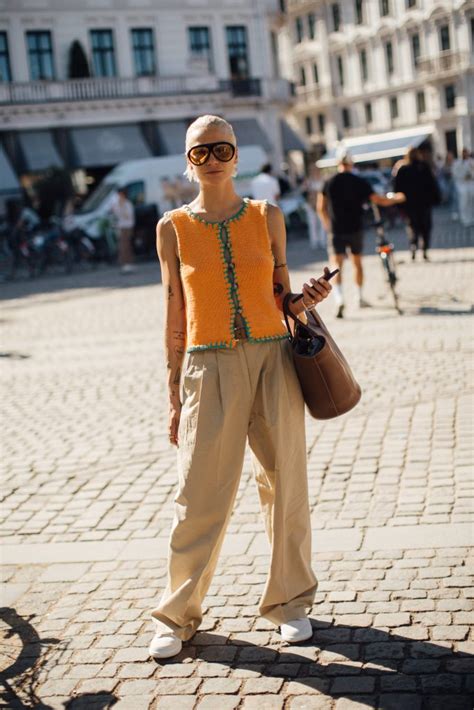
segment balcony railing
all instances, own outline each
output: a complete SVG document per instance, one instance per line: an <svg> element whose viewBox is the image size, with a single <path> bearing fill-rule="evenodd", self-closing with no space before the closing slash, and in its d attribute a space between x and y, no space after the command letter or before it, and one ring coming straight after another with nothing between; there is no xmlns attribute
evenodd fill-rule
<svg viewBox="0 0 474 710"><path fill-rule="evenodd" d="M257 78L244 78L240 79L219 80L219 86L222 91L230 92L234 97L243 96L261 96L262 94L261 80Z"/></svg>
<svg viewBox="0 0 474 710"><path fill-rule="evenodd" d="M115 78L91 78L60 81L13 82L0 84L0 104L11 103L15 104L30 103L68 102L122 98L144 96L165 96L186 94L200 92L212 92L221 91L218 80L214 75L198 76Z"/></svg>
<svg viewBox="0 0 474 710"><path fill-rule="evenodd" d="M430 57L419 57L416 67L419 73L430 74L432 79L435 80L445 73L460 70L467 67L469 63L469 56L468 52L446 50L440 53L436 56Z"/></svg>
<svg viewBox="0 0 474 710"><path fill-rule="evenodd" d="M302 86L295 86L295 92L298 99L298 103L305 102L310 102L326 101L332 98L331 86L323 85L314 85Z"/></svg>
<svg viewBox="0 0 474 710"><path fill-rule="evenodd" d="M107 78L92 78L61 81L11 82L0 82L0 104L41 104L57 102L72 102L153 96L179 96L188 94L216 92L226 94L232 97L260 97L286 101L291 97L291 84L282 78L263 80L256 78L220 80L213 74L198 74L190 76L165 77Z"/></svg>

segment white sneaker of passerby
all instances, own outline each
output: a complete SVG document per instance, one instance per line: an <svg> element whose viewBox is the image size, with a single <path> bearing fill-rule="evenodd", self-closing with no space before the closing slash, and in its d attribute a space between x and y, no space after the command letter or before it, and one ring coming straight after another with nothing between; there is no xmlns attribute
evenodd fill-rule
<svg viewBox="0 0 474 710"><path fill-rule="evenodd" d="M149 654L154 658L168 658L177 655L182 650L182 640L171 630L167 631L157 630L149 645Z"/></svg>
<svg viewBox="0 0 474 710"><path fill-rule="evenodd" d="M312 637L313 632L310 620L307 617L291 620L280 625L280 633L283 640L289 643L298 643L307 640Z"/></svg>
<svg viewBox="0 0 474 710"><path fill-rule="evenodd" d="M132 264L124 264L121 268L121 273L124 274L132 273L136 271L136 267Z"/></svg>

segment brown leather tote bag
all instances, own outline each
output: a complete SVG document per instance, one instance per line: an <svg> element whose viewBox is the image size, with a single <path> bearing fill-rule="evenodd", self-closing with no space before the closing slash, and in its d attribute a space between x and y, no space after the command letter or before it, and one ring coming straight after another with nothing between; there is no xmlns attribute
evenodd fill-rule
<svg viewBox="0 0 474 710"><path fill-rule="evenodd" d="M320 316L313 310L307 312L308 324L304 323L291 313L288 305L292 294L287 294L284 300L283 309L286 324L290 337L293 359L297 375L299 379L305 402L312 417L323 420L333 418L350 411L361 399L361 389L354 376L349 365L330 334ZM294 322L290 328L289 318Z"/></svg>

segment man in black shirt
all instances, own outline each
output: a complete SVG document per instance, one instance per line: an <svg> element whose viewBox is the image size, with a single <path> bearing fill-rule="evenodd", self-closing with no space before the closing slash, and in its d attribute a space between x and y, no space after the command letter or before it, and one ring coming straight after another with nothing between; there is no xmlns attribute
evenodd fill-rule
<svg viewBox="0 0 474 710"><path fill-rule="evenodd" d="M344 311L344 304L342 290L342 270L346 252L350 250L354 268L354 274L359 296L359 307L365 307L369 305L364 299L362 293L363 279L362 256L363 247L362 212L363 205L371 201L380 206L387 206L404 202L405 198L401 192L392 197L388 197L377 194L366 180L352 173L352 157L345 151L339 156L338 173L327 180L318 196L318 212L328 235L328 250L332 266L340 269L334 280L333 291L338 306L337 317L342 319Z"/></svg>

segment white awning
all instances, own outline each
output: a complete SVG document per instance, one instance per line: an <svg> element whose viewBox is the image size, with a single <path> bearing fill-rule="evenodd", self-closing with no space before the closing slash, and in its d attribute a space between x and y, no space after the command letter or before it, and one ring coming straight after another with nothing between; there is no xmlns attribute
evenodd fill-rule
<svg viewBox="0 0 474 710"><path fill-rule="evenodd" d="M46 170L51 167L63 167L64 163L55 146L51 132L47 130L42 131L22 131L18 133L18 138L28 172L29 171L33 172Z"/></svg>
<svg viewBox="0 0 474 710"><path fill-rule="evenodd" d="M325 154L316 164L321 168L337 166L337 153L342 147L350 152L355 163L375 161L387 158L394 158L403 156L410 147L417 147L431 136L433 132L433 126L425 126L416 128L389 132L348 139L343 141Z"/></svg>
<svg viewBox="0 0 474 710"><path fill-rule="evenodd" d="M0 145L0 194L5 194L3 195L21 193L21 186L6 154Z"/></svg>
<svg viewBox="0 0 474 710"><path fill-rule="evenodd" d="M138 126L133 124L127 124L114 125L95 127L75 128L71 130L71 137L75 151L77 167L108 167L126 161L151 157L151 152Z"/></svg>

